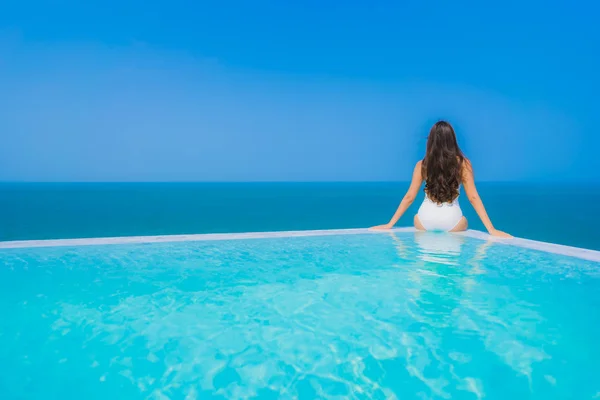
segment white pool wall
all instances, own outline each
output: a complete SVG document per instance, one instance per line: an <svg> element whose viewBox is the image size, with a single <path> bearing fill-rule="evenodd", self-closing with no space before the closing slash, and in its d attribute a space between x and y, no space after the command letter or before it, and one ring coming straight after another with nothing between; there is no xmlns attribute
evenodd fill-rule
<svg viewBox="0 0 600 400"><path fill-rule="evenodd" d="M208 241L254 239L342 235L361 234L384 234L386 231L374 231L367 229L339 229L335 230L317 230L295 231L266 232L229 233L150 236L115 237L107 238L56 239L45 240L0 241L0 249L51 247L63 247L101 245L156 243L196 241ZM507 239L498 239L479 231L469 230L465 232L455 234L482 240L490 240L498 243L573 257L596 262L600 262L600 251L573 247L519 238ZM395 228L393 232L415 232L415 228Z"/></svg>

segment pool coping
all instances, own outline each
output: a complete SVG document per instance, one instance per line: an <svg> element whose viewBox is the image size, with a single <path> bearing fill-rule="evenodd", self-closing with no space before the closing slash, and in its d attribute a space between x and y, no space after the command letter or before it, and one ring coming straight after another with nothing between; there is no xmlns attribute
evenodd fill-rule
<svg viewBox="0 0 600 400"><path fill-rule="evenodd" d="M194 234L172 235L115 237L96 238L60 239L10 241L0 242L0 249L32 248L49 247L64 247L123 244L159 243L201 241L212 241L279 238L363 234L380 234L391 231L375 231L364 228L357 229L342 229L266 232L227 233ZM491 241L503 244L578 258L596 262L600 262L600 251L555 244L520 238L506 239L495 238L481 231L470 230L454 234L481 240ZM415 232L415 228L395 228L391 232Z"/></svg>

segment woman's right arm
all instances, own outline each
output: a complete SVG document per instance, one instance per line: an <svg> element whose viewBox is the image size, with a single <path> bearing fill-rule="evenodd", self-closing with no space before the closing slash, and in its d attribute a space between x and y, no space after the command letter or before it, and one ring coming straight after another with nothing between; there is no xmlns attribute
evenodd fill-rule
<svg viewBox="0 0 600 400"><path fill-rule="evenodd" d="M474 180L473 170L470 161L465 159L463 166L463 186L470 202L490 235L495 236L509 238L512 236L504 232L495 229L486 211L482 201L477 191Z"/></svg>
<svg viewBox="0 0 600 400"><path fill-rule="evenodd" d="M398 221L414 201L422 184L421 161L419 161L416 165L413 171L412 181L408 190L402 200L395 213L391 219L387 224L381 225L371 228L379 230L391 229Z"/></svg>

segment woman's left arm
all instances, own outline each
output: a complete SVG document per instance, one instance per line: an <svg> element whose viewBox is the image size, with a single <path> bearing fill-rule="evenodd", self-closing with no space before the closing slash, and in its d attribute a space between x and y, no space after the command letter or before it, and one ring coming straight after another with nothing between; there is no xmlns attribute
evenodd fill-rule
<svg viewBox="0 0 600 400"><path fill-rule="evenodd" d="M389 222L386 224L373 227L372 229L376 229L380 230L391 229L398 221L414 201L418 193L422 183L421 160L416 165L413 172L412 179L410 186L395 213Z"/></svg>

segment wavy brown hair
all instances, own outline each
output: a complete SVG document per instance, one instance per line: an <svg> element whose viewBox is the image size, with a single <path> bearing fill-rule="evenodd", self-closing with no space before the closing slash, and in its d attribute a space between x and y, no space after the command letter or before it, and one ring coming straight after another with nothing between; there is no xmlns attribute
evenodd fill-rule
<svg viewBox="0 0 600 400"><path fill-rule="evenodd" d="M428 137L425 157L422 162L422 176L425 181L425 192L430 199L438 204L451 202L457 198L459 194L458 190L462 179L462 175L463 165L466 159L458 145L454 130L448 122L444 121L438 121L431 129Z"/></svg>

